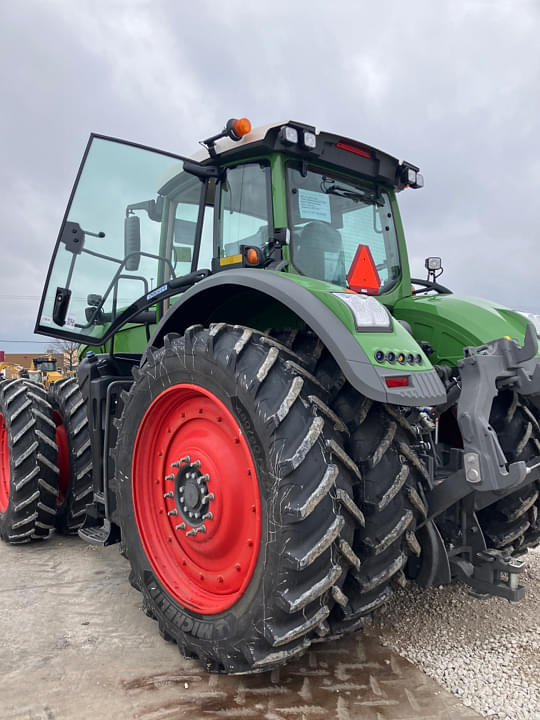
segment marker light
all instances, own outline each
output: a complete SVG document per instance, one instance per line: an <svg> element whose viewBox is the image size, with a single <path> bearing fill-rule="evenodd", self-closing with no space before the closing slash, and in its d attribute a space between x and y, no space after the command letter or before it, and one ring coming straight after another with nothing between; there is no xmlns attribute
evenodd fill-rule
<svg viewBox="0 0 540 720"><path fill-rule="evenodd" d="M262 254L258 248L250 247L245 250L245 255L246 263L253 266L256 266L260 264L262 259Z"/></svg>
<svg viewBox="0 0 540 720"><path fill-rule="evenodd" d="M349 143L341 142L341 141L336 144L336 148L367 158L371 158L371 154L367 151L355 145Z"/></svg>
<svg viewBox="0 0 540 720"><path fill-rule="evenodd" d="M392 327L391 317L385 307L374 298L369 296L343 292L332 293L348 306L352 313L355 321L357 331L368 331L372 330L379 331L389 331Z"/></svg>
<svg viewBox="0 0 540 720"><path fill-rule="evenodd" d="M303 142L305 147L309 149L315 149L316 145L316 136L315 134L311 132L305 131L303 134Z"/></svg>
<svg viewBox="0 0 540 720"><path fill-rule="evenodd" d="M408 376L400 377L390 377L386 376L385 379L386 386L390 388L403 387L408 387L409 383L409 379Z"/></svg>
<svg viewBox="0 0 540 720"><path fill-rule="evenodd" d="M298 132L296 128L290 126L286 126L282 128L280 133L282 141L289 144L298 144Z"/></svg>

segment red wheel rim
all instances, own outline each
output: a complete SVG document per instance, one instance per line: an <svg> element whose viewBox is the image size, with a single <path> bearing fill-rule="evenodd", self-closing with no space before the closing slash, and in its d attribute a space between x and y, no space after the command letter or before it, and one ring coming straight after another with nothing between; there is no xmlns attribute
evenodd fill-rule
<svg viewBox="0 0 540 720"><path fill-rule="evenodd" d="M3 415L0 412L0 512L4 513L8 509L10 490L10 472L9 451L7 431Z"/></svg>
<svg viewBox="0 0 540 720"><path fill-rule="evenodd" d="M182 384L166 389L150 405L140 425L135 444L132 468L132 487L136 522L145 552L159 580L171 595L182 605L202 614L216 614L230 607L242 597L251 579L257 561L261 531L260 497L256 470L248 444L235 418L225 405L209 390L192 384Z"/></svg>
<svg viewBox="0 0 540 720"><path fill-rule="evenodd" d="M61 505L66 498L69 486L70 478L69 446L65 427L61 414L54 410L53 415L53 419L56 425L56 442L58 449L58 465L59 469L58 484L58 491L57 504Z"/></svg>

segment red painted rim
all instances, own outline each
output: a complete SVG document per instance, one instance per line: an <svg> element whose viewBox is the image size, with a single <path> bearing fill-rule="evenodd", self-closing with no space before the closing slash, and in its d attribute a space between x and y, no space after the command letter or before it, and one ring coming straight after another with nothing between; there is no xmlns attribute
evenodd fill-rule
<svg viewBox="0 0 540 720"><path fill-rule="evenodd" d="M9 505L10 485L10 472L9 451L7 430L5 423L4 417L0 412L0 512L5 513Z"/></svg>
<svg viewBox="0 0 540 720"><path fill-rule="evenodd" d="M58 411L53 411L53 419L56 425L56 443L58 447L58 465L59 469L58 484L58 491L57 504L60 505L64 502L68 492L70 479L69 446L65 426L62 417Z"/></svg>
<svg viewBox="0 0 540 720"><path fill-rule="evenodd" d="M167 389L154 400L146 412L139 428L135 444L132 467L132 488L136 522L145 552L157 576L172 597L184 606L203 614L216 614L229 608L242 597L251 579L257 562L261 532L260 496L256 470L248 444L233 414L214 394L205 388L190 384L181 384ZM188 501L192 509L202 517L190 519L187 514Z"/></svg>

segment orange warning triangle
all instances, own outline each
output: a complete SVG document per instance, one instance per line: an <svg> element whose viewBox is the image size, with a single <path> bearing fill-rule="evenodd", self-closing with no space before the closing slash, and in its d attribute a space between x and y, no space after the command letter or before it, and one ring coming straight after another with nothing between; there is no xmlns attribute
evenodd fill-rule
<svg viewBox="0 0 540 720"><path fill-rule="evenodd" d="M347 275L347 281L350 288L355 291L371 294L378 294L381 285L381 281L372 256L369 246L365 245L359 244L349 271Z"/></svg>

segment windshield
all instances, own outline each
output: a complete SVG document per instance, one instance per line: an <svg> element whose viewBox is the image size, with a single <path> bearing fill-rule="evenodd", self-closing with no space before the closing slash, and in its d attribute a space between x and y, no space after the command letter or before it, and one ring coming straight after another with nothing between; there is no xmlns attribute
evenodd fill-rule
<svg viewBox="0 0 540 720"><path fill-rule="evenodd" d="M291 255L293 264L300 273L342 286L347 286L347 277L360 245L370 258L376 270L378 294L388 291L400 278L400 266L398 246L389 194L372 186L357 184L330 171L289 165L287 170L289 211L291 231Z"/></svg>

